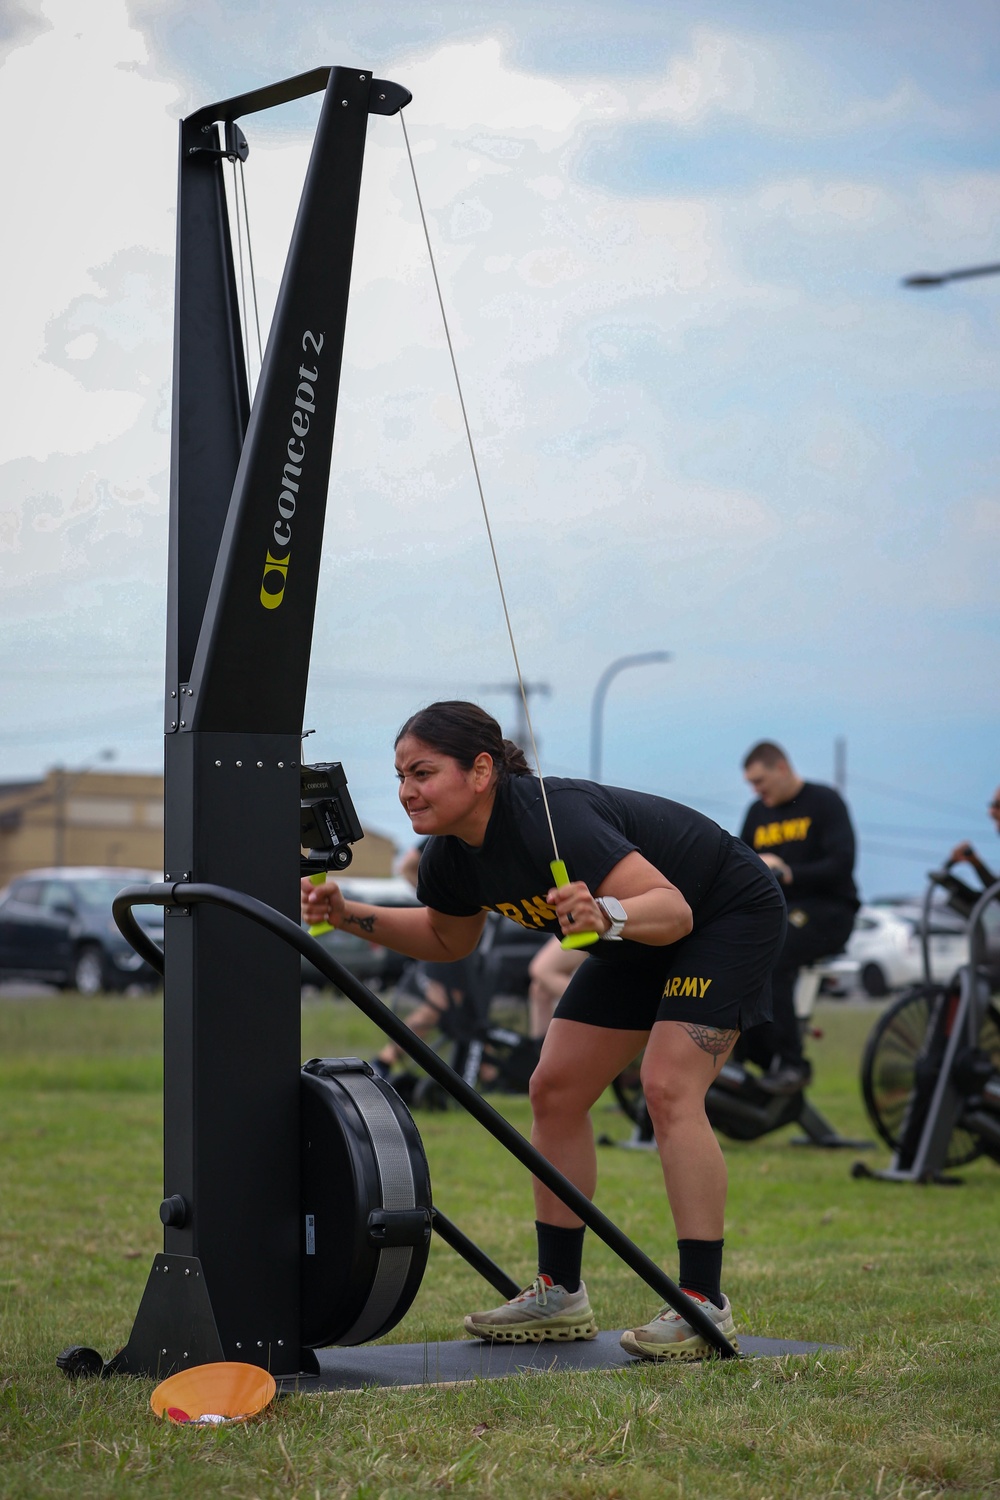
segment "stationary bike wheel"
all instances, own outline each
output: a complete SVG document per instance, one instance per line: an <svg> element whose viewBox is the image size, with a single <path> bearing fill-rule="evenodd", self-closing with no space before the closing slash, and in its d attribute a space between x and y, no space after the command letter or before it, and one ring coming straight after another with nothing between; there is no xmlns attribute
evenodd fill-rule
<svg viewBox="0 0 1000 1500"><path fill-rule="evenodd" d="M924 986L906 991L884 1011L869 1036L862 1059L861 1078L863 1099L871 1122L881 1138L894 1151L899 1147L909 1102L918 1084L918 1069L934 1003L942 991ZM945 1166L951 1168L967 1164L982 1154L983 1148L979 1138L957 1127L950 1138ZM1000 1014L991 1003L985 1014L979 1038L979 1048L1000 1068Z"/></svg>
<svg viewBox="0 0 1000 1500"><path fill-rule="evenodd" d="M646 1119L646 1106L640 1076L640 1070L643 1054L641 1053L613 1080L612 1089L619 1106L627 1117L636 1125L641 1125Z"/></svg>

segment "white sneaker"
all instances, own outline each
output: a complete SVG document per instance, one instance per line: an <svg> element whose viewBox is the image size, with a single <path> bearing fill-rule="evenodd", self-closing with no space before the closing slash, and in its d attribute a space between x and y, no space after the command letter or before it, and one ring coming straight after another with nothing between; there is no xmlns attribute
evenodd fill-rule
<svg viewBox="0 0 1000 1500"><path fill-rule="evenodd" d="M464 1323L465 1330L474 1337L500 1342L570 1341L594 1338L598 1331L584 1282L572 1293L553 1283L547 1275L539 1274L532 1285L498 1308L465 1316Z"/></svg>
<svg viewBox="0 0 1000 1500"><path fill-rule="evenodd" d="M624 1332L619 1342L628 1353L640 1358L655 1359L699 1360L715 1353L714 1347L679 1314L667 1306L650 1323ZM734 1348L738 1348L730 1303L724 1296L721 1309L699 1293L685 1292L686 1296L699 1303Z"/></svg>

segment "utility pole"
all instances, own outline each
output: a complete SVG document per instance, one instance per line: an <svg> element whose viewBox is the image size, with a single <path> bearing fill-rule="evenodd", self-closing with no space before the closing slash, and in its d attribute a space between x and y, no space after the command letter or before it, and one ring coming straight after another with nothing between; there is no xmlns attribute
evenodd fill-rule
<svg viewBox="0 0 1000 1500"><path fill-rule="evenodd" d="M483 692L508 692L513 694L516 706L516 714L515 725L510 737L529 757L532 749L528 720L525 710L525 700L529 701L533 695L548 697L551 693L550 684L541 682L533 683L523 682L524 696L522 700L521 685L518 681L497 684L485 685L479 689Z"/></svg>
<svg viewBox="0 0 1000 1500"><path fill-rule="evenodd" d="M842 797L846 797L847 783L847 739L843 736L837 736L834 741L834 784L836 789Z"/></svg>

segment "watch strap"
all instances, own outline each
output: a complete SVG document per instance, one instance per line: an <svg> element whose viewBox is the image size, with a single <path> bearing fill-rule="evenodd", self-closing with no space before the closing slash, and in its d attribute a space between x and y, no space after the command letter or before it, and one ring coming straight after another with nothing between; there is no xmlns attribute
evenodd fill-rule
<svg viewBox="0 0 1000 1500"><path fill-rule="evenodd" d="M611 908L606 898L596 897L596 903L611 924L608 931L600 935L602 940L609 941L623 941L621 934L627 920L627 916L617 899L614 903L621 915L617 915Z"/></svg>

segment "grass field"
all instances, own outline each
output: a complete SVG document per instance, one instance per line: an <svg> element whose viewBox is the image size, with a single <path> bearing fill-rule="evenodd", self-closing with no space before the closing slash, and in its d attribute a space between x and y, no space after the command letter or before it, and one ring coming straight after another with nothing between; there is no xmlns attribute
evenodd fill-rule
<svg viewBox="0 0 1000 1500"><path fill-rule="evenodd" d="M154 1253L160 1248L160 1005L151 999L0 1000L0 1497L199 1496L364 1500L438 1494L643 1500L650 1497L1000 1496L1000 1455L997 1248L1000 1229L1000 1168L987 1161L969 1166L962 1187L909 1188L850 1179L851 1154L796 1149L787 1130L750 1144L725 1143L731 1176L725 1283L743 1332L841 1345L823 1355L675 1368L643 1365L607 1373L526 1376L459 1387L285 1398L247 1427L195 1430L160 1424L149 1411L149 1380L67 1381L54 1368L57 1351L77 1341L111 1353L126 1340ZM419 1116L439 1205L516 1277L533 1274L530 1196L525 1172L468 1118L453 1112ZM675 1255L655 1158L610 1150L603 1152L599 1204L675 1275ZM816 1103L846 1134L868 1133L859 1098L857 1059L876 1010L833 1005L817 1014L826 1036L814 1045ZM463 1312L495 1302L495 1294L438 1242L418 1298L391 1342L457 1337ZM584 1270L601 1326L618 1328L650 1317L656 1300L594 1239ZM371 1054L375 1034L350 1006L317 999L303 1006L303 1055ZM597 1130L624 1140L630 1127L609 1105L599 1108ZM527 1101L508 1098L501 1106L518 1128L528 1128Z"/></svg>

